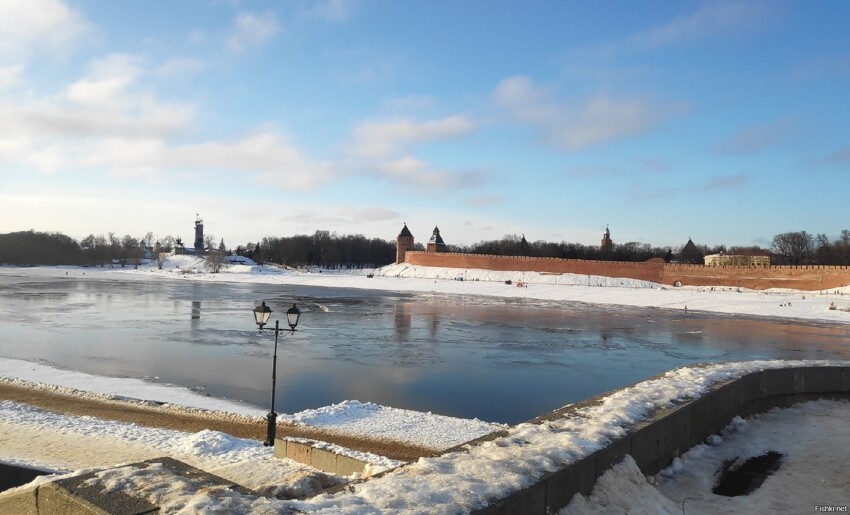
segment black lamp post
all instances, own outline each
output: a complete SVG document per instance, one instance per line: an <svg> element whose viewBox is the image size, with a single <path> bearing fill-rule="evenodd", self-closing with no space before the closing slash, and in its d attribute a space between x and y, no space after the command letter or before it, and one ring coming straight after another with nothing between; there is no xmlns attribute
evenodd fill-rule
<svg viewBox="0 0 850 515"><path fill-rule="evenodd" d="M281 331L279 327L279 320L276 320L274 329L275 341L273 360L272 389L271 394L271 406L270 411L267 416L267 437L264 446L274 446L275 435L276 431L275 393L276 381L276 367L278 340L278 336ZM272 311L263 301L261 305L256 307L253 311L256 323L261 331L268 322ZM287 311L287 322L290 327L290 333L294 333L300 317L300 311L294 303Z"/></svg>

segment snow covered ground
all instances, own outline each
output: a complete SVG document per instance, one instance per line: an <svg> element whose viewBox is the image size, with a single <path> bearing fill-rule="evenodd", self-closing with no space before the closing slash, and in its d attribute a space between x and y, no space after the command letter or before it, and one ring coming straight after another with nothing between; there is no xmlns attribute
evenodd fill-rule
<svg viewBox="0 0 850 515"><path fill-rule="evenodd" d="M821 400L809 402L785 409L778 409L747 419L736 418L722 433L691 449L655 477L645 478L631 457L611 469L598 480L592 494L587 497L577 495L561 514L637 513L671 514L728 513L802 513L819 511L815 507L845 507L850 505L850 477L847 465L850 461L850 448L846 444L846 429L850 423L850 402ZM746 496L728 497L713 494L712 490L718 478L717 473L728 461L738 458L739 462L771 452L778 452L784 455L780 468L764 482L762 486Z"/></svg>
<svg viewBox="0 0 850 515"><path fill-rule="evenodd" d="M323 495L303 501L228 498L218 507L243 512L274 512L289 506L315 513L465 512L484 505L485 500L533 483L540 475L587 455L624 433L625 428L656 408L699 395L715 382L765 368L826 364L822 362L771 361L717 364L699 368L683 368L612 394L600 405L584 409L575 416L540 425L523 424L510 428L507 435L465 451L421 460L378 479L359 484L354 491L332 496ZM723 439L692 449L650 485L624 461L589 499L577 499L569 509L582 512L625 511L624 507L644 506L644 512L679 513L683 502L690 514L784 507L795 511L813 511L813 507L793 505L796 499L826 504L843 502L829 491L812 489L807 498L808 483L793 478L800 474L826 483L835 476L847 492L846 464L829 447L840 444L830 436L844 433L831 425L833 420L846 425L850 410L846 403L816 403L772 413L748 422L737 421ZM105 269L56 267L27 270L28 274L59 277L82 275L99 279L233 281L509 297L696 310L759 316L788 317L836 323L850 323L850 288L819 292L739 290L731 288L671 288L641 281L583 276L460 270L392 265L375 271L373 279L365 276L369 271L338 272L294 271L248 265L231 265L220 274L205 273L202 260L182 255L168 260L162 270L150 266L137 269ZM309 477L303 466L275 459L261 444L210 431L193 434L153 429L83 417L63 417L6 401L0 408L0 461L26 463L62 471L136 461L166 454L241 484L267 492L280 491L282 477ZM167 386L58 372L34 363L0 360L0 377L39 388L65 388L108 397L126 397L224 413L229 416L262 417L262 410L202 396ZM705 493L719 461L760 447L773 447L791 457L814 452L836 457L795 471L781 488L789 505L773 504L765 497L724 501ZM459 434L466 439L485 423L461 420L451 429L443 418L353 402L289 416L290 422L347 426L352 431L383 431L395 425L401 434L434 420L434 429L411 439L421 441L430 437L447 444L447 435ZM212 506L192 497L207 495L202 492L182 492L183 505ZM788 438L824 444L821 450L794 448ZM775 439L754 440L762 432L775 435ZM504 284L506 280L526 283L527 288ZM617 491L634 493L616 499ZM375 426L358 426L371 419ZM304 480L292 488L306 488ZM318 488L313 477L309 488Z"/></svg>
<svg viewBox="0 0 850 515"><path fill-rule="evenodd" d="M186 412L203 410L205 414L227 420L240 419L265 421L266 410L242 403L205 396L183 387L153 383L137 379L105 377L59 369L47 365L20 360L0 358L0 381L15 385L58 392L71 396L98 400L123 401L132 404L155 404L162 409ZM437 450L446 449L502 429L503 425L394 408L349 400L332 406L291 414L279 414L279 421L320 428L339 434L389 440ZM364 456L346 451L344 453L385 468L397 465L375 457ZM4 449L0 444L0 461Z"/></svg>

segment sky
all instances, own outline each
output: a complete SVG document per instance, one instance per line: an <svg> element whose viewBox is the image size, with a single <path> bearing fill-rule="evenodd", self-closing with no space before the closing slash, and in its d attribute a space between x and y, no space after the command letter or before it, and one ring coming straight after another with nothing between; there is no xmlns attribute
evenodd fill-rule
<svg viewBox="0 0 850 515"><path fill-rule="evenodd" d="M191 241L196 212L204 219L206 232L234 247L266 237L328 231L394 240L405 222L419 242L425 242L436 225L448 244L467 244L515 233L528 239L598 244L607 225L615 243L640 242L673 247L686 243L768 246L774 234L802 230L835 238L849 226L843 194L850 186L850 39L848 2L732 1L682 2L290 0L266 1L207 0L127 2L68 0L0 0L0 233L23 230L58 231L79 239L89 234L172 235Z"/></svg>

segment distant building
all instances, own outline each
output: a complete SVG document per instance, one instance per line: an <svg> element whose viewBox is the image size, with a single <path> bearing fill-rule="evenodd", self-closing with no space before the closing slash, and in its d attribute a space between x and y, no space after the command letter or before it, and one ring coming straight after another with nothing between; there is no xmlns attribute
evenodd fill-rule
<svg viewBox="0 0 850 515"><path fill-rule="evenodd" d="M228 264L251 265L256 265L257 263L253 260L249 258L244 256L235 255L229 255L227 256L223 256L223 262Z"/></svg>
<svg viewBox="0 0 850 515"><path fill-rule="evenodd" d="M405 260L405 255L407 251L413 250L414 246L414 237L408 228L405 223L397 238L397 248L396 263L403 263Z"/></svg>
<svg viewBox="0 0 850 515"><path fill-rule="evenodd" d="M426 251L430 253L439 253L447 251L447 247L440 234L439 228L435 226L431 237L427 245Z"/></svg>
<svg viewBox="0 0 850 515"><path fill-rule="evenodd" d="M184 245L181 238L178 236L175 241L172 252L173 255L182 255L187 253Z"/></svg>
<svg viewBox="0 0 850 515"><path fill-rule="evenodd" d="M680 254L679 262L689 264L703 264L704 260L703 255L692 241L690 238L681 251Z"/></svg>
<svg viewBox="0 0 850 515"><path fill-rule="evenodd" d="M610 231L607 225L600 244L600 250L605 251L613 251L613 243L610 237Z"/></svg>
<svg viewBox="0 0 850 515"><path fill-rule="evenodd" d="M759 255L741 254L728 254L722 252L718 254L708 255L704 256L704 264L707 266L768 266L772 263L768 254Z"/></svg>

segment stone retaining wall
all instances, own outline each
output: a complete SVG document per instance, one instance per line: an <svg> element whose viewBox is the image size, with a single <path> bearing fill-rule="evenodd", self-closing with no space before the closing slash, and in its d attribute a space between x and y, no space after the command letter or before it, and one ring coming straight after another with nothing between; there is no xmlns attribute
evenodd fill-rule
<svg viewBox="0 0 850 515"><path fill-rule="evenodd" d="M512 494L476 512L480 514L518 514L529 515L554 513L567 505L575 494L590 495L598 477L629 454L645 475L655 475L680 454L726 427L734 416L745 417L777 407L787 407L798 402L820 398L850 398L850 367L806 367L801 368L772 369L748 374L738 379L715 385L710 392L697 399L685 402L671 409L661 411L631 429L626 436L584 458L542 478L532 486ZM539 422L548 419L561 418L578 407L572 406L549 413L530 422ZM581 405L595 402L608 393L589 400Z"/></svg>
<svg viewBox="0 0 850 515"><path fill-rule="evenodd" d="M326 472L346 477L356 474L362 476L368 464L361 460L328 451L305 442L285 438L283 439L275 439L274 455L279 458L288 458Z"/></svg>

